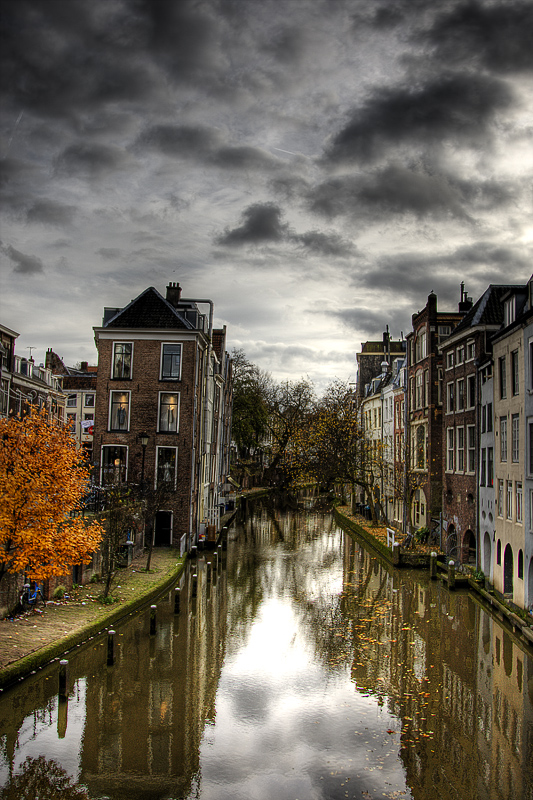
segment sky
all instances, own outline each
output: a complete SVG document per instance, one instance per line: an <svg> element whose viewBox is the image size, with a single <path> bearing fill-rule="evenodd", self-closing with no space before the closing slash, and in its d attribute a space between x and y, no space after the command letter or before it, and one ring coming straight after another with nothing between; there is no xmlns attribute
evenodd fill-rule
<svg viewBox="0 0 533 800"><path fill-rule="evenodd" d="M437 293L439 310L456 310L462 283L475 301L490 283L525 283L531 274L533 246L533 2L527 0L67 0L2 0L0 156L2 162L0 236L1 281L0 322L20 333L15 352L42 361L49 346L71 365L82 360L97 363L92 327L100 325L104 306L122 307L151 285L164 294L168 281L180 282L184 296L213 299L216 326L227 325L227 349L242 348L250 360L279 380L309 378L321 386L335 379L355 380L355 354L365 340L381 338L387 324L394 339L409 332L412 314L424 307L430 291Z"/></svg>

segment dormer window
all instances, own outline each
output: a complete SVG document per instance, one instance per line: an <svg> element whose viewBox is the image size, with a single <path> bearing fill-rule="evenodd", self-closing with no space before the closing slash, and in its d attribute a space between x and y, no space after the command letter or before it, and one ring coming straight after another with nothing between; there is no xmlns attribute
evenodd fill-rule
<svg viewBox="0 0 533 800"><path fill-rule="evenodd" d="M511 324L515 319L516 310L515 309L515 295L506 300L504 304L504 323L505 327Z"/></svg>

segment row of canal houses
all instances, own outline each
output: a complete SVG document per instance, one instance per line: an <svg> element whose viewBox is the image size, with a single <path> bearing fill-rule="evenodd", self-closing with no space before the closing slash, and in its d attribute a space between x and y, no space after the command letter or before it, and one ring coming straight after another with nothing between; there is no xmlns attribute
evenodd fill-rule
<svg viewBox="0 0 533 800"><path fill-rule="evenodd" d="M100 499L104 499L107 488L118 485L142 485L145 491L157 496L159 486L166 489L158 495L153 531L154 545L179 547L183 553L200 540L216 537L230 495L229 472L232 384L231 360L226 350L226 328L213 328L214 306L212 299L183 298L180 284L173 282L167 285L165 297L152 286L122 307L105 307L101 324L93 328L99 364L91 367L86 361L69 368L51 348L46 353L45 364L37 365L32 357L15 355L16 331L0 324L0 416L25 413L29 406L47 409L54 418L68 422L80 448L86 451ZM145 544L142 533L134 532L136 550Z"/></svg>
<svg viewBox="0 0 533 800"><path fill-rule="evenodd" d="M380 504L390 526L413 533L422 530L456 562L472 565L490 579L496 591L520 608L533 608L533 278L521 285L490 285L475 304L462 287L457 312L441 311L437 309L437 296L431 292L423 309L412 315L412 329L404 339L392 340L387 329L381 342L365 342L357 355L358 369L357 393L366 435L378 442L383 456L379 479Z"/></svg>

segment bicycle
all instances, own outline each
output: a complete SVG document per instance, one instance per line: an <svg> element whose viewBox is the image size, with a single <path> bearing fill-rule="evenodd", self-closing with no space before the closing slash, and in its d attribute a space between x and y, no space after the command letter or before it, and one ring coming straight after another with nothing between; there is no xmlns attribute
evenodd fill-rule
<svg viewBox="0 0 533 800"><path fill-rule="evenodd" d="M45 606L45 603L42 586L38 584L34 584L34 588L32 590L30 582L23 585L23 591L20 597L20 604L24 612L25 611L35 609L39 606Z"/></svg>

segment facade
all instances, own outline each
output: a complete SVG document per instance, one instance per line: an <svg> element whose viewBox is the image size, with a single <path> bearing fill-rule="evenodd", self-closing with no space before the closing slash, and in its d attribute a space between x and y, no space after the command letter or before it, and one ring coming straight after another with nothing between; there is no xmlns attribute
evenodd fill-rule
<svg viewBox="0 0 533 800"><path fill-rule="evenodd" d="M88 362L81 362L79 367L67 367L59 356L49 349L46 354L45 365L57 376L61 376L63 389L66 395L66 419L79 446L86 451L88 459L92 462L94 420L94 413L96 398L97 366L88 366Z"/></svg>
<svg viewBox="0 0 533 800"><path fill-rule="evenodd" d="M511 288L502 298L504 313L503 329L493 338L494 383L495 473L494 477L495 501L495 551L493 565L493 578L495 589L522 608L529 602L527 581L530 565L526 563L526 525L524 513L524 489L527 453L526 440L525 386L526 364L529 354L524 352L524 329L528 327L533 317L533 311L529 305L528 286ZM528 546L527 553L532 552Z"/></svg>
<svg viewBox="0 0 533 800"><path fill-rule="evenodd" d="M65 396L62 390L61 379L53 375L51 370L41 364L37 366L31 356L27 358L15 354L15 342L20 334L0 324L0 356L1 360L0 373L0 416L24 415L29 407L46 408L52 417L61 421L65 421Z"/></svg>
<svg viewBox="0 0 533 800"><path fill-rule="evenodd" d="M442 472L443 439L442 412L442 356L438 347L451 333L470 306L462 297L465 307L456 312L438 312L437 307L437 296L432 292L428 297L426 306L412 317L413 329L407 337L407 382L407 415L406 436L409 446L408 524L413 531L423 527L431 529L433 524L441 519L443 483Z"/></svg>
<svg viewBox="0 0 533 800"><path fill-rule="evenodd" d="M153 544L180 547L182 552L217 528L223 506L226 454L220 447L229 429L231 401L229 358L225 352L225 331L213 331L213 301L182 299L180 284L170 283L164 297L152 286L123 308L105 308L102 326L94 329L98 355L93 458L96 480L104 487L124 483L141 485L159 497L153 533ZM208 305L208 315L201 313L200 306Z"/></svg>

